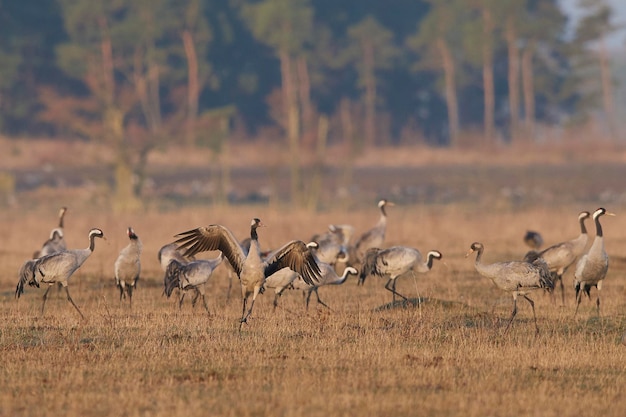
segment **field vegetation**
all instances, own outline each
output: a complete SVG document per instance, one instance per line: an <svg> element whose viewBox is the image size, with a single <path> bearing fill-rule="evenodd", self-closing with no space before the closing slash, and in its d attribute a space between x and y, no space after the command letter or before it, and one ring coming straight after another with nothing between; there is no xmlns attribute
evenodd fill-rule
<svg viewBox="0 0 626 417"><path fill-rule="evenodd" d="M388 245L410 245L424 252L438 248L445 256L429 273L399 277L397 290L422 304L391 304L392 294L384 289L385 280L370 276L360 288L353 277L343 285L318 291L331 310L313 303L306 312L301 293L287 290L274 311L271 290L260 296L249 324L239 333L241 298L236 276L230 285L228 269L220 265L208 285L209 318L201 305L192 309L188 296L180 310L175 299L163 297L162 272L156 258L159 247L173 240L173 234L201 225L220 223L229 226L240 239L247 236L251 217L259 217L269 226L260 230L261 245L273 249L289 239L308 239L331 223L351 223L360 234L379 219L374 200L370 205L314 211L266 204L230 206L206 205L171 208L148 207L140 212L121 214L78 197L85 190L40 190L38 207L32 194L22 196L27 206L4 207L0 221L0 362L0 415L5 416L179 416L202 415L249 416L431 415L498 416L527 415L556 416L621 416L626 405L624 396L626 349L620 342L626 327L626 234L626 218L617 202L607 208L619 215L604 219L605 241L612 262L602 292L602 314L597 316L594 302L584 299L576 318L571 270L565 276L566 306L546 293L533 293L541 333L536 338L529 304L520 299L518 316L507 334L503 334L512 306L512 298L473 271L473 258L464 258L473 240L485 244L485 262L520 259L527 249L521 239L528 227L541 231L548 245L578 235L577 217L579 210L594 210L601 203L529 205L516 207L485 204L400 204L389 209ZM70 280L70 294L86 316L83 321L61 292L53 289L44 314L40 312L43 290L29 287L18 301L13 297L20 265L41 245L56 222L56 210L64 204L70 207L66 217L66 239L70 248L86 247L89 228L102 227L108 240L96 242L96 251ZM143 271L131 308L119 300L113 277L113 262L127 242L125 228L131 225L144 242Z"/></svg>

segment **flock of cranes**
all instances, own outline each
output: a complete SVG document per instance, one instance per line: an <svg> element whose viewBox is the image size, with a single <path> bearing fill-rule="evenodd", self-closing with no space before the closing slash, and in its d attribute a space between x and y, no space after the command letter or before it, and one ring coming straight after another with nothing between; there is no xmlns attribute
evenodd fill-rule
<svg viewBox="0 0 626 417"><path fill-rule="evenodd" d="M301 290L306 297L306 309L314 291L318 303L329 308L319 297L318 290L323 285L342 285L351 275L358 276L357 284L363 285L368 276L378 276L388 279L384 288L391 292L394 304L397 296L407 302L408 298L396 290L397 279L407 274L428 273L436 261L444 257L439 250L429 250L424 257L416 248L404 246L384 247L387 222L386 208L394 204L384 199L379 201L380 218L375 226L363 233L351 244L354 228L347 224L329 226L327 232L313 236L312 241L293 240L272 251L263 251L259 242L259 229L265 226L257 217L250 221L250 236L240 241L227 227L217 224L199 227L177 234L174 241L161 247L157 256L164 273L164 293L168 298L176 289L180 308L187 292L194 292L192 306L201 298L207 314L211 314L207 303L205 285L215 270L222 263L239 278L242 298L241 330L251 317L256 298L268 288L274 290L274 307L278 306L278 299L286 289ZM577 215L581 233L575 238L541 249L544 241L538 232L528 231L523 239L531 249L522 259L486 264L481 261L485 246L479 242L472 243L466 257L475 252L474 268L482 276L488 278L500 289L513 296L513 309L504 331L508 331L517 313L517 299L520 295L531 304L536 334L539 330L533 300L527 296L533 290L546 290L552 293L556 283L560 283L562 298L564 303L563 274L575 263L574 284L577 314L583 293L590 297L591 288L597 287L596 308L600 315L600 291L608 270L608 256L605 250L600 216L613 215L602 207L591 213L584 211ZM59 225L50 232L50 237L35 254L20 267L15 295L18 299L24 291L25 284L36 287L47 285L41 308L42 315L49 291L56 283L66 291L67 299L84 319L83 314L71 297L68 288L68 281L94 251L96 238L105 238L102 230L93 227L88 234L89 246L84 249L67 249L63 232L64 217L67 210L64 206L59 213ZM121 250L114 264L115 283L120 293L120 302L127 297L132 308L132 297L141 273L142 242L131 226L127 228L129 244ZM588 236L585 221L590 218L594 221L596 232L593 242L587 250ZM204 251L220 251L215 259L197 260L194 256ZM339 265L343 265L342 273L337 272Z"/></svg>

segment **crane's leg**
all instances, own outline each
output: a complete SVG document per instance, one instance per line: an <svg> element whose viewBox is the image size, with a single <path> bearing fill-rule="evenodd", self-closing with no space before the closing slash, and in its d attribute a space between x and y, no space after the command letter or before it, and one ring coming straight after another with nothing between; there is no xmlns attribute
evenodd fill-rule
<svg viewBox="0 0 626 417"><path fill-rule="evenodd" d="M333 310L321 300L318 293L318 288L320 287L312 287L312 291L314 291L316 295L318 303L322 305L330 310Z"/></svg>
<svg viewBox="0 0 626 417"><path fill-rule="evenodd" d="M249 310L245 314L241 319L241 323L240 330L242 329L244 323L247 323L247 319L249 318L252 313L253 307L257 296L260 292L261 291L261 287L259 286L255 286L253 295ZM244 298L244 311L245 313L246 298Z"/></svg>
<svg viewBox="0 0 626 417"><path fill-rule="evenodd" d="M196 288L195 287L194 296L192 300L192 308L195 308L195 305L200 295L200 291Z"/></svg>
<svg viewBox="0 0 626 417"><path fill-rule="evenodd" d="M564 307L565 303L565 293L563 281L562 276L562 274L558 274L557 276L558 278L561 292L562 304Z"/></svg>
<svg viewBox="0 0 626 417"><path fill-rule="evenodd" d="M122 301L124 293L124 289L122 285L121 286L121 282L118 286L120 291L120 304Z"/></svg>
<svg viewBox="0 0 626 417"><path fill-rule="evenodd" d="M129 306L132 310L132 296L133 286L131 285L129 285L127 290L128 292L129 302Z"/></svg>
<svg viewBox="0 0 626 417"><path fill-rule="evenodd" d="M206 299L205 294L203 294L201 295L204 306L206 311L210 318L210 316L211 316Z"/></svg>
<svg viewBox="0 0 626 417"><path fill-rule="evenodd" d="M185 291L181 291L183 290L179 291L179 310L182 309L182 305L185 295Z"/></svg>
<svg viewBox="0 0 626 417"><path fill-rule="evenodd" d="M48 294L51 287L52 286L48 286L48 287L43 296L43 300L41 312L42 316L44 314L44 310L45 304L47 300Z"/></svg>
<svg viewBox="0 0 626 417"><path fill-rule="evenodd" d="M602 287L602 282L604 281L599 281L597 285L597 298L596 303L598 316L600 316L600 291Z"/></svg>
<svg viewBox="0 0 626 417"><path fill-rule="evenodd" d="M517 308L516 303L517 299L517 295L516 291L513 295L514 303L512 313L504 332L504 334L506 334L517 313Z"/></svg>
<svg viewBox="0 0 626 417"><path fill-rule="evenodd" d="M534 301L525 295L524 294L524 298L531 304L534 320L535 325L536 329L536 335L540 334L539 333L539 329L537 324L536 313L535 315Z"/></svg>
<svg viewBox="0 0 626 417"><path fill-rule="evenodd" d="M406 297L395 290L396 283L396 279L390 278L385 286L385 288L393 293L393 301L395 304L395 296L397 295L402 298L406 301L408 301ZM392 284L391 288L390 284Z"/></svg>
<svg viewBox="0 0 626 417"><path fill-rule="evenodd" d="M72 299L70 295L69 290L67 286L65 286L65 289L67 296L68 301L74 306L79 313L82 319L86 318L84 316Z"/></svg>

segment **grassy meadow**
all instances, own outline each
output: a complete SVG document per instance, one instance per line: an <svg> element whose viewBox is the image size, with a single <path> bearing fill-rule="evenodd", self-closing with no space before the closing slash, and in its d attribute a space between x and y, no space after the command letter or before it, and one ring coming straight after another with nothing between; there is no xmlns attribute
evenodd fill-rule
<svg viewBox="0 0 626 417"><path fill-rule="evenodd" d="M595 302L584 299L575 318L571 270L565 275L566 306L539 291L529 296L534 299L541 333L535 338L531 307L520 297L517 317L506 336L503 331L512 308L512 298L473 271L473 259L464 256L473 240L485 243L484 262L522 258L526 250L521 238L528 227L542 232L547 245L578 236L577 213L583 209L593 211L596 207L547 206L512 209L454 205L398 205L389 209L387 244L439 250L445 255L428 274L407 275L398 279L397 290L411 298L424 298L421 305L390 306L392 294L384 289L385 280L371 276L361 288L352 277L344 285L320 288L319 295L333 310L316 305L314 295L307 312L300 292L286 291L274 311L272 290L258 297L252 319L240 334L241 297L236 276L229 291L228 269L220 265L207 285L210 318L200 304L192 309L188 296L179 311L176 299L162 296L162 272L155 256L160 246L171 241L174 234L203 224L222 223L243 239L249 232L249 219L259 217L269 226L259 230L261 244L271 249L292 238L308 239L331 223L351 223L360 234L379 219L375 204L349 211L312 212L265 206L200 207L163 211L151 209L130 216L71 206L66 217L66 240L71 248L86 247L89 228L102 227L108 240L97 240L95 252L69 281L70 294L86 316L85 321L54 287L42 317L40 310L44 289L27 287L19 301L14 298L18 267L41 245L56 222L56 199L31 210L5 209L0 217L0 362L0 416L179 416L202 415L247 416L437 415L490 416L621 416L626 408L626 347L619 342L626 328L626 216L619 207L606 207L618 216L603 218L605 241L612 262L602 292L602 316L596 315ZM127 242L125 230L130 224L143 241L142 275L132 309L119 299L113 276L113 262Z"/></svg>

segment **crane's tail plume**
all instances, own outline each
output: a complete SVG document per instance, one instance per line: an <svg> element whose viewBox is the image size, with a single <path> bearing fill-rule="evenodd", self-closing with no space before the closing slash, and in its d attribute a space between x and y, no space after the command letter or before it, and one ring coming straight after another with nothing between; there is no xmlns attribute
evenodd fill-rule
<svg viewBox="0 0 626 417"><path fill-rule="evenodd" d="M18 273L18 283L16 288L15 297L19 298L24 291L24 284L27 283L31 286L35 286L39 287L39 285L35 278L35 268L36 260L32 259L25 262L21 267Z"/></svg>
<svg viewBox="0 0 626 417"><path fill-rule="evenodd" d="M545 289L549 292L553 291L555 286L555 282L553 274L551 273L547 264L544 259L539 257L532 261L532 265L538 268L540 274L539 281L540 287Z"/></svg>

